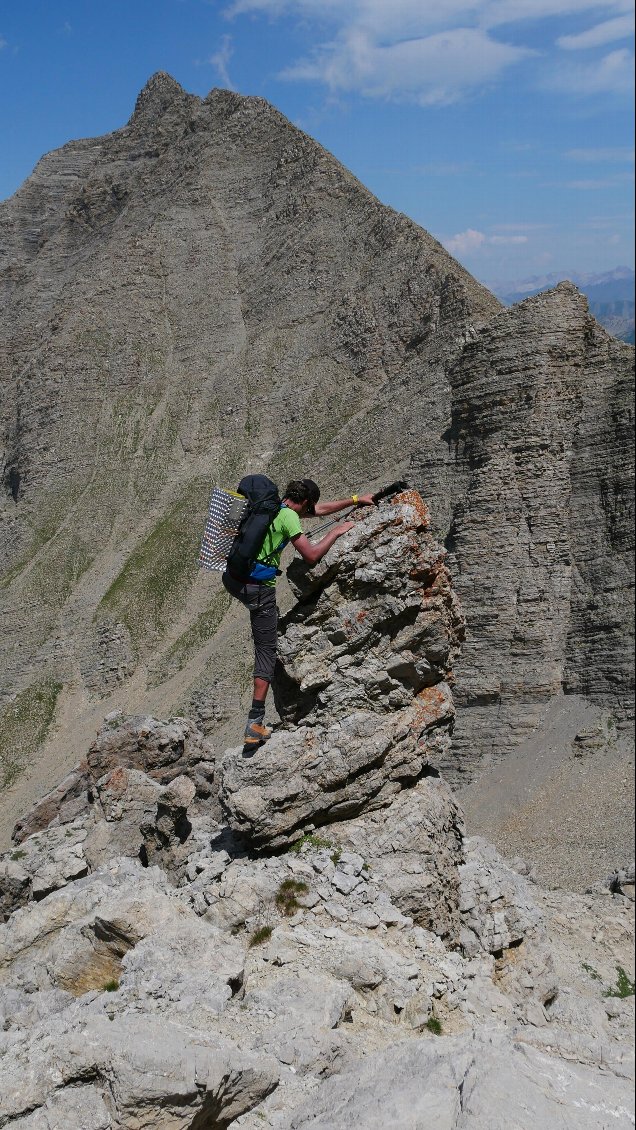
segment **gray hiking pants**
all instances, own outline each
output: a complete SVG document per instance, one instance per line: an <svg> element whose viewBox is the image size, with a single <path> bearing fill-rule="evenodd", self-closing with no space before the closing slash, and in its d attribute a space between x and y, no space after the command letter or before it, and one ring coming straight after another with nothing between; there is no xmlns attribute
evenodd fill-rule
<svg viewBox="0 0 636 1130"><path fill-rule="evenodd" d="M255 654L254 677L271 682L273 678L277 652L277 633L278 613L275 587L264 584L243 583L224 572L222 578L223 585L230 594L241 602L249 611Z"/></svg>

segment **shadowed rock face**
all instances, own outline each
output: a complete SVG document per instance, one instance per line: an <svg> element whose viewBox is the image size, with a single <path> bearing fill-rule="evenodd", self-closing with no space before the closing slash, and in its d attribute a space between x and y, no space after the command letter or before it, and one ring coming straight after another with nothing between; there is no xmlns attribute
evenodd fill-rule
<svg viewBox="0 0 636 1130"><path fill-rule="evenodd" d="M427 232L379 203L333 158L262 100L216 90L204 99L189 95L166 74L148 82L126 127L102 138L79 140L43 157L18 194L0 206L0 524L2 704L19 691L27 708L47 677L63 683L59 712L76 748L85 749L103 697L115 692L126 713L139 713L151 688L163 713L187 713L198 703L214 727L235 710L243 673L242 650L233 650L226 600L215 578L197 576L197 551L211 484L234 485L245 471L266 471L281 483L302 472L320 479L325 495L380 485L402 474L428 499L436 530L447 541L469 627L465 661L458 673L458 739L451 769L471 769L485 751L501 754L535 725L550 696L575 689L601 698L620 712L629 699L628 597L632 524L627 499L631 391L625 379L634 351L614 341L591 319L581 296L567 285L506 311ZM96 711L80 732L77 716L89 701Z"/></svg>
<svg viewBox="0 0 636 1130"><path fill-rule="evenodd" d="M257 846L280 847L297 839L307 828L340 821L366 810L390 805L400 791L428 775L438 776L437 765L448 758L454 711L451 689L452 663L464 631L464 620L450 584L443 547L428 533L429 514L417 492L409 491L370 513L361 512L357 523L312 570L300 564L290 570L291 583L300 599L281 624L280 669L273 688L285 724L251 759L237 751L229 751L223 760L220 796L232 826ZM423 793L418 799L431 818L429 833L441 845L449 843L451 857L460 850L459 814L446 787L438 784L444 795L441 803Z"/></svg>
<svg viewBox="0 0 636 1130"><path fill-rule="evenodd" d="M633 491L630 483L633 369L633 355L609 338L589 317L585 300L572 284L563 283L551 292L526 301L495 318L465 350L449 373L454 396L447 438L454 460L453 476L430 472L450 501L449 564L469 622L456 698L462 716L450 769L470 773L475 758L487 745L496 755L532 730L545 713L548 700L563 693L578 693L611 705L619 717L632 713L633 654L628 623L622 618L633 603ZM439 495L430 505L442 505Z"/></svg>

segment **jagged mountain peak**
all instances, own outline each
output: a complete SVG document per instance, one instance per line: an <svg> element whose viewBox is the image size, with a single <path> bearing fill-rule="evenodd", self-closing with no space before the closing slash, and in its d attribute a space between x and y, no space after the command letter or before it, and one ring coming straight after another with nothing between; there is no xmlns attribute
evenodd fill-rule
<svg viewBox="0 0 636 1130"><path fill-rule="evenodd" d="M160 117L172 103L181 98L192 98L174 78L165 71L156 71L148 80L137 97L134 110L129 124L137 123L141 120L146 121L150 118Z"/></svg>

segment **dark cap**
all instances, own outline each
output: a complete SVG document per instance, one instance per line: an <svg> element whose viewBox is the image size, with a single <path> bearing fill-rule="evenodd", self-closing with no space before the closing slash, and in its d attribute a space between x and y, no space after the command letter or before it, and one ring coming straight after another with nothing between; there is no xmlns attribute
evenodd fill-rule
<svg viewBox="0 0 636 1130"><path fill-rule="evenodd" d="M313 480L305 478L301 480L306 490L306 497L308 504L308 514L315 515L315 506L320 497L320 490L318 486Z"/></svg>
<svg viewBox="0 0 636 1130"><path fill-rule="evenodd" d="M307 502L308 506L307 508L310 515L315 514L315 505L318 501L320 497L320 490L317 484L311 479L302 479L290 481L283 496L297 503Z"/></svg>

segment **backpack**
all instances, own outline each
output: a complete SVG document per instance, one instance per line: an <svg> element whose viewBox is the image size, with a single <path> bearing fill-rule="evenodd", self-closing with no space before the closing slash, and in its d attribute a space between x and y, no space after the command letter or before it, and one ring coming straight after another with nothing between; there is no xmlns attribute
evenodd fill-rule
<svg viewBox="0 0 636 1130"><path fill-rule="evenodd" d="M264 475L250 475L242 478L236 491L247 499L247 506L238 530L227 557L227 568L230 573L241 579L268 580L278 574L276 567L255 563L270 525L278 513L282 504L276 484Z"/></svg>

